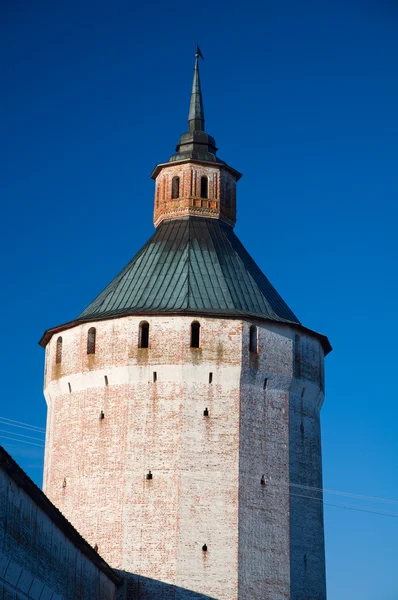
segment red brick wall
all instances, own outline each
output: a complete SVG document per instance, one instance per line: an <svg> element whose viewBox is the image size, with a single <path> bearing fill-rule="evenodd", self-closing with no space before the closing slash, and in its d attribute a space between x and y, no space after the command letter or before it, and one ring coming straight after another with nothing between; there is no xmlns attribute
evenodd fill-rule
<svg viewBox="0 0 398 600"><path fill-rule="evenodd" d="M210 166L205 164L187 163L176 163L163 167L156 179L154 211L154 221L156 228L164 219L177 218L188 215L212 218L219 218L234 226L236 219L236 181L230 172L220 166ZM177 199L172 199L172 179L176 176L180 177L180 193ZM202 176L208 176L208 198L202 198L200 182Z"/></svg>

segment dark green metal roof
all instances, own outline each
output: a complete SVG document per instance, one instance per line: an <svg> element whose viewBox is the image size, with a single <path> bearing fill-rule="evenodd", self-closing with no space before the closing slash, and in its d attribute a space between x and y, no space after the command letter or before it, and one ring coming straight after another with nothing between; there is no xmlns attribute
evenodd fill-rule
<svg viewBox="0 0 398 600"><path fill-rule="evenodd" d="M245 315L298 324L299 321L247 252L233 231L231 227L218 220L190 217L180 220L171 220L163 222L152 237L120 273L79 316L78 320L96 319L135 313L191 313L234 316Z"/></svg>

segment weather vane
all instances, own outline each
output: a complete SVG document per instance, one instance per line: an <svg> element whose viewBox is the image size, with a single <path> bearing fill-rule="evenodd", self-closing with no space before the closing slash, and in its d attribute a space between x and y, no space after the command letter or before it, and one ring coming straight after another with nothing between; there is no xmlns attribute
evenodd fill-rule
<svg viewBox="0 0 398 600"><path fill-rule="evenodd" d="M198 45L197 46L195 57L197 58L200 57L204 60L204 58Z"/></svg>

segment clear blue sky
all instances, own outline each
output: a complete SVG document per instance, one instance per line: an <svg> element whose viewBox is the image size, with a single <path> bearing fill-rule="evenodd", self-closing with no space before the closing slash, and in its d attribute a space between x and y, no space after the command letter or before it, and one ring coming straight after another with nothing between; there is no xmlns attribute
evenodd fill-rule
<svg viewBox="0 0 398 600"><path fill-rule="evenodd" d="M307 0L167 2L97 1L3 0L0 5L0 127L2 232L0 238L2 294L1 416L44 427L46 410L42 389L44 351L36 344L44 330L75 318L152 234L153 182L148 176L155 164L168 159L186 125L195 45L198 41L206 60L200 65L208 130L216 139L220 157L244 174L238 189L238 235L271 281L305 325L328 335L335 350L327 359L327 394L323 412L324 488L398 500L397 439L397 313L398 85L398 6L395 0ZM329 600L398 600L397 554L398 519L326 505L326 539ZM41 484L42 448L0 439L34 480ZM398 514L398 506L326 494L325 501ZM33 435L30 430L13 429L21 434Z"/></svg>

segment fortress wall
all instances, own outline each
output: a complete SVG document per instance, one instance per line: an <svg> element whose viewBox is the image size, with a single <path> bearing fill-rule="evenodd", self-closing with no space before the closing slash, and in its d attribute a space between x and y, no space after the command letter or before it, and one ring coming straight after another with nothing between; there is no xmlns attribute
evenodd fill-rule
<svg viewBox="0 0 398 600"><path fill-rule="evenodd" d="M238 320L201 318L201 345L199 349L190 348L191 317L148 317L150 326L149 349L138 349L138 330L141 317L128 317L80 325L62 333L62 363L56 364L56 335L47 346L45 393L48 405L48 430L46 446L44 490L49 497L92 545L97 544L102 555L113 567L216 598L230 600L237 597L238 533L239 389L240 385L242 322ZM97 329L95 355L87 355L87 333L90 326ZM150 469L153 479L145 479ZM206 407L209 417L202 415ZM201 551L205 543L208 551Z"/></svg>

